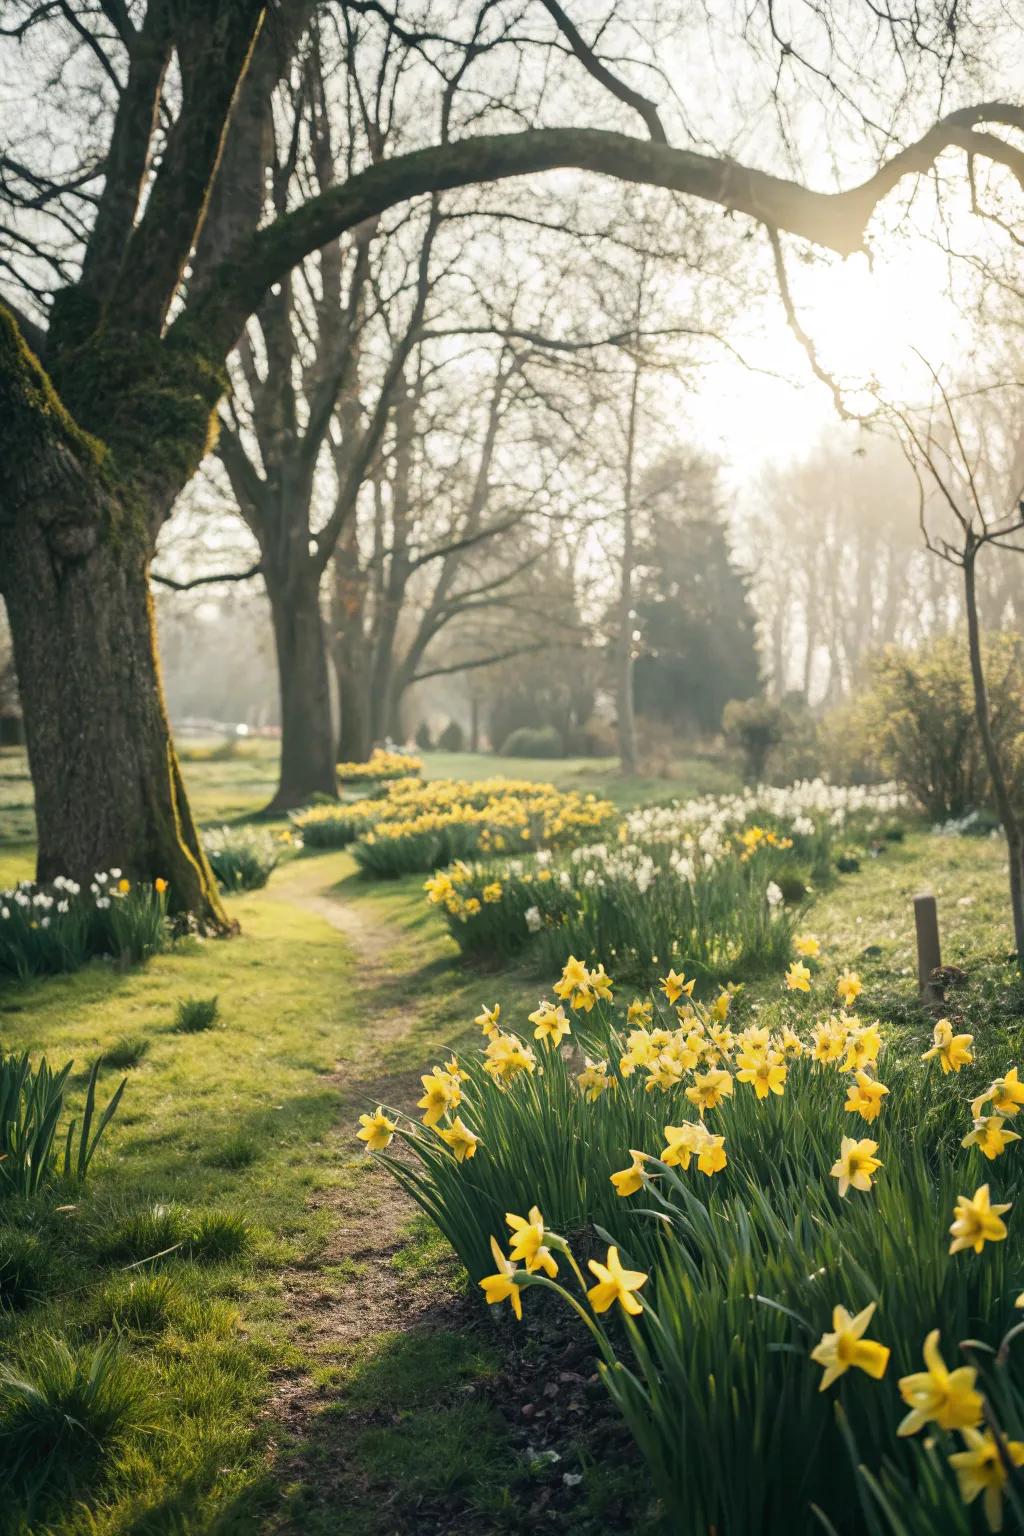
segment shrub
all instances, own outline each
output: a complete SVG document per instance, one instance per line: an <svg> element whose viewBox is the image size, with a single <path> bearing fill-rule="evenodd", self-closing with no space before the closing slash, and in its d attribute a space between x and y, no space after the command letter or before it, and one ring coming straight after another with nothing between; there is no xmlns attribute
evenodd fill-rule
<svg viewBox="0 0 1024 1536"><path fill-rule="evenodd" d="M219 1019L219 1002L216 995L206 998L191 997L179 1000L176 1006L174 1025L175 1031L181 1033L197 1033L212 1029Z"/></svg>
<svg viewBox="0 0 1024 1536"><path fill-rule="evenodd" d="M967 647L960 638L946 635L916 649L888 646L872 664L870 688L858 702L853 730L872 746L884 770L906 784L933 822L956 819L990 804L990 788L974 714L974 702ZM1024 643L1018 635L995 634L984 643L983 652L994 736L1009 777L1012 795L1018 800L1024 792Z"/></svg>
<svg viewBox="0 0 1024 1536"><path fill-rule="evenodd" d="M768 759L771 751L784 739L786 720L782 707L764 698L752 698L747 700L730 700L723 711L722 728L727 740L739 749L743 758L744 776L748 783L757 784L765 780Z"/></svg>
<svg viewBox="0 0 1024 1536"><path fill-rule="evenodd" d="M54 1177L77 1181L84 1179L97 1146L119 1105L127 1080L123 1080L95 1121L98 1063L94 1064L89 1076L81 1122L71 1119L65 1130L59 1129L65 1105L65 1089L73 1064L69 1061L59 1072L53 1072L44 1057L34 1069L27 1052L20 1057L0 1054L0 1194L34 1195ZM62 1144L63 1156L57 1154Z"/></svg>
<svg viewBox="0 0 1024 1536"><path fill-rule="evenodd" d="M119 869L98 873L85 892L79 883L62 876L44 885L24 880L16 888L0 892L0 976L6 972L20 977L76 971L94 956L109 956L123 965L142 963L166 944L169 934L167 918L167 882L159 878L151 884L130 881Z"/></svg>
<svg viewBox="0 0 1024 1536"><path fill-rule="evenodd" d="M438 738L438 748L443 751L453 753L460 753L464 750L465 736L463 728L458 721L451 719L441 732Z"/></svg>
<svg viewBox="0 0 1024 1536"><path fill-rule="evenodd" d="M500 749L501 755L515 757L555 759L565 756L565 744L560 732L554 726L545 726L535 727L523 726L511 732Z"/></svg>
<svg viewBox="0 0 1024 1536"><path fill-rule="evenodd" d="M422 720L417 727L414 738L416 746L422 751L429 751L433 749L433 740L429 724L426 720Z"/></svg>
<svg viewBox="0 0 1024 1536"><path fill-rule="evenodd" d="M136 1367L120 1350L116 1338L107 1338L96 1347L73 1351L64 1340L46 1335L31 1340L19 1362L0 1366L0 1459L5 1471L5 1497L22 1501L24 1514L29 1521L69 1488L79 1491L104 1471L129 1432L144 1427L148 1398Z"/></svg>
<svg viewBox="0 0 1024 1536"><path fill-rule="evenodd" d="M242 891L262 888L266 885L272 872L280 861L284 846L281 837L264 828L225 826L215 829L208 829L203 832L203 844L212 869L222 889L229 891Z"/></svg>

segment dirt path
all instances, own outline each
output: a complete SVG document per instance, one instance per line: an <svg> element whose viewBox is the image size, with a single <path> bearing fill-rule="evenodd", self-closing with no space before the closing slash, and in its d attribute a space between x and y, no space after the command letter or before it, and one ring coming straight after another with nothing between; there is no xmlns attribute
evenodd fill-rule
<svg viewBox="0 0 1024 1536"><path fill-rule="evenodd" d="M326 1507L341 1495L345 1448L338 1444L337 1488L323 1453L324 1413L337 1399L337 1388L330 1384L329 1367L358 1357L361 1348L381 1335L426 1325L432 1302L392 1262L407 1240L407 1227L417 1208L385 1170L361 1157L355 1134L358 1116L372 1100L412 1112L421 1090L416 1070L379 1075L372 1068L413 1027L410 997L395 983L395 935L377 921L369 921L353 904L308 884L295 884L285 891L291 901L319 915L346 937L356 956L352 983L362 1022L359 1061L341 1061L327 1080L338 1087L338 1155L342 1182L311 1197L310 1208L329 1212L331 1233L324 1248L307 1264L283 1272L284 1324L306 1359L278 1378L268 1412L281 1448L275 1472L285 1484L315 1484L317 1502ZM273 1531L300 1530L286 1518L273 1522Z"/></svg>

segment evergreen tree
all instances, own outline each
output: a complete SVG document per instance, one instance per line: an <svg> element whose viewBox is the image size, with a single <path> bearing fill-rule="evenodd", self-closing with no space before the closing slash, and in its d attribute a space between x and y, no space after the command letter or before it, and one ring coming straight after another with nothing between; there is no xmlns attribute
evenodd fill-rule
<svg viewBox="0 0 1024 1536"><path fill-rule="evenodd" d="M679 731L716 732L725 703L732 698L746 698L761 691L754 618L748 579L732 558L721 507L716 464L700 456L674 454L659 461L648 474L643 492L646 513L635 590L634 619L638 653L635 665L635 699L638 714L670 724Z"/></svg>

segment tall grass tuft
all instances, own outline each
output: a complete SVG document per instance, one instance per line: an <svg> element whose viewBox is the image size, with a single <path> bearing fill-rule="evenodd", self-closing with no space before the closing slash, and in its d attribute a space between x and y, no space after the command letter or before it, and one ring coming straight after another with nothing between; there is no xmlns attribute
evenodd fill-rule
<svg viewBox="0 0 1024 1536"><path fill-rule="evenodd" d="M58 1131L65 1106L66 1085L73 1063L69 1062L57 1072L52 1071L44 1057L34 1069L27 1052L20 1057L0 1055L0 1193L31 1197L56 1176L76 1182L84 1179L97 1147L120 1102L127 1080L123 1080L96 1119L96 1086L99 1064L95 1062L89 1076L81 1120L71 1119L65 1131ZM57 1150L63 1146L62 1158Z"/></svg>
<svg viewBox="0 0 1024 1536"><path fill-rule="evenodd" d="M219 1020L219 1002L216 995L206 998L193 997L179 1000L176 1007L174 1025L175 1031L179 1033L199 1033L213 1028Z"/></svg>
<svg viewBox="0 0 1024 1536"><path fill-rule="evenodd" d="M148 1395L136 1366L122 1353L115 1337L109 1337L95 1347L73 1351L64 1340L46 1334L30 1340L20 1360L0 1365L0 1464L4 1469L5 1501L32 1523L64 1493L74 1489L79 1494L99 1479L128 1435L144 1427L148 1414Z"/></svg>

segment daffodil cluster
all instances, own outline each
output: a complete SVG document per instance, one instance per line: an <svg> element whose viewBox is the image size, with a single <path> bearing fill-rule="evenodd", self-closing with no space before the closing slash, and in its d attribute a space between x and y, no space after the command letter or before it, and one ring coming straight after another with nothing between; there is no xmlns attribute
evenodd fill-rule
<svg viewBox="0 0 1024 1536"><path fill-rule="evenodd" d="M168 881L160 876L144 881L131 879L119 867L95 872L87 884L61 875L46 884L24 880L11 889L0 891L0 973L22 976L73 971L98 954L138 963L163 946L167 938Z"/></svg>
<svg viewBox="0 0 1024 1536"><path fill-rule="evenodd" d="M420 776L422 769L422 760L414 755L376 747L372 752L368 760L361 762L349 761L337 763L337 776L341 784L355 784L366 781L388 781Z"/></svg>

